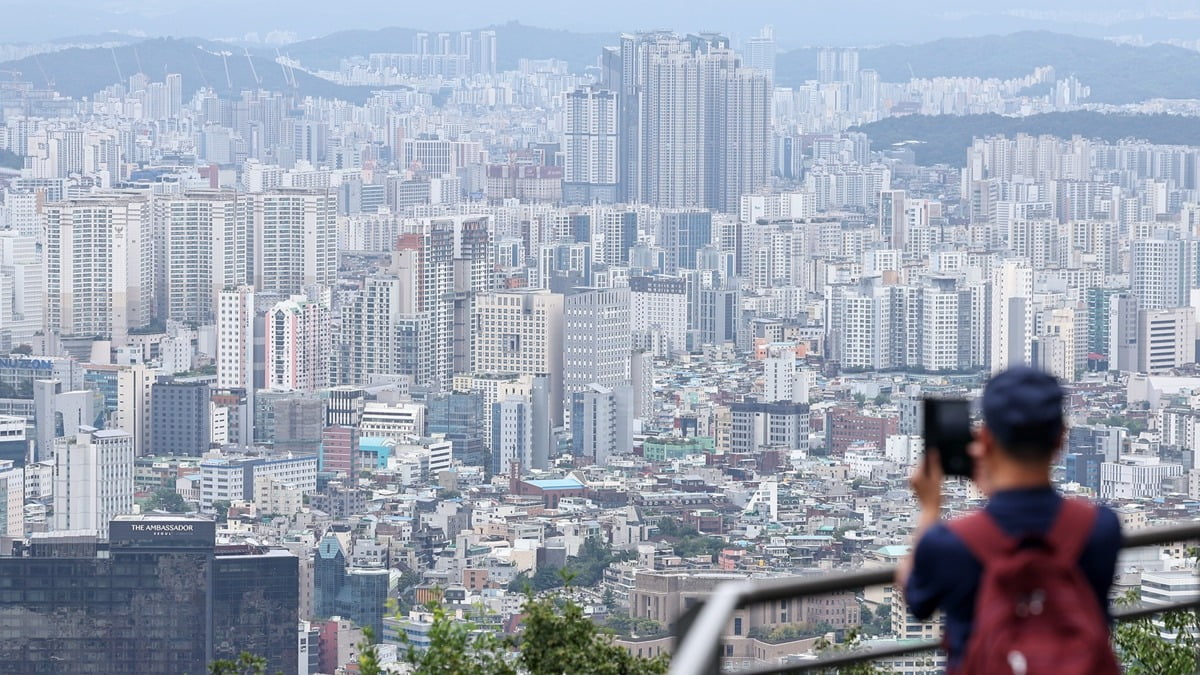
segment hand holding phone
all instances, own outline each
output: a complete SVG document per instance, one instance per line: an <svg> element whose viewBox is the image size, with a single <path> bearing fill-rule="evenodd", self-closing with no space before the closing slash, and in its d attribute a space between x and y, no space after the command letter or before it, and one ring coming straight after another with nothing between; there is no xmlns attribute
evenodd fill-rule
<svg viewBox="0 0 1200 675"><path fill-rule="evenodd" d="M941 399L925 398L923 402L924 434L924 444L927 452L936 451L944 475L951 476L973 477L974 471L973 460L968 452L968 448L973 439L968 401L961 399Z"/></svg>

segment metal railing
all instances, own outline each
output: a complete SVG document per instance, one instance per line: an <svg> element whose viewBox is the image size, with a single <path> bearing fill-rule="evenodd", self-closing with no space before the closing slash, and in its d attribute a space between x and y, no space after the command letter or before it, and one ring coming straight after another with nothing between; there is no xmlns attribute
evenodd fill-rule
<svg viewBox="0 0 1200 675"><path fill-rule="evenodd" d="M721 584L709 599L693 606L681 617L677 625L676 648L669 671L670 675L712 675L720 672L722 641L726 627L735 611L760 603L853 590L893 583L895 567L887 567L839 574L808 577L737 581ZM784 664L743 672L747 675L771 675L779 673L798 673L935 650L941 647L941 641L921 640L887 647L839 653L796 664ZM1134 548L1200 539L1200 521L1179 525L1149 529L1127 534L1121 548ZM1117 621L1125 621L1167 612L1200 607L1200 597L1171 604L1119 608L1112 613Z"/></svg>

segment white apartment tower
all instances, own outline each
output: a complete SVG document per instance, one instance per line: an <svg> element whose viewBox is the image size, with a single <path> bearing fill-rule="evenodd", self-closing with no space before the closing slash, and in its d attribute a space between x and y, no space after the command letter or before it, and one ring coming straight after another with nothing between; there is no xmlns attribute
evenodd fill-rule
<svg viewBox="0 0 1200 675"><path fill-rule="evenodd" d="M23 468L15 466L13 460L0 460L0 518L0 536L15 538L23 538L24 532L25 472Z"/></svg>
<svg viewBox="0 0 1200 675"><path fill-rule="evenodd" d="M217 322L217 387L221 389L245 389L249 395L254 389L255 293L253 287L243 286L222 290L218 297Z"/></svg>
<svg viewBox="0 0 1200 675"><path fill-rule="evenodd" d="M156 221L158 312L159 318L209 325L216 323L218 294L224 289L248 283L249 246L247 198L230 191L202 190L189 192L177 197L166 197L156 201L155 216Z"/></svg>
<svg viewBox="0 0 1200 675"><path fill-rule="evenodd" d="M1188 306L1191 274L1188 269L1188 241L1177 238L1155 237L1146 239L1138 239L1131 242L1130 273L1131 290L1138 300L1139 309L1146 310L1170 309Z"/></svg>
<svg viewBox="0 0 1200 675"><path fill-rule="evenodd" d="M991 292L991 323L992 329L990 363L991 372L996 373L1015 365L1030 364L1033 332L1033 314L1032 310L1033 282L1032 270L1025 260L1008 259L1001 262L993 272Z"/></svg>
<svg viewBox="0 0 1200 675"><path fill-rule="evenodd" d="M153 244L150 204L146 196L129 194L107 194L49 204L45 207L46 237L46 322L48 331L65 336L100 336L111 339L115 345L124 345L130 329L142 327L150 321L153 308L154 286Z"/></svg>
<svg viewBox="0 0 1200 675"><path fill-rule="evenodd" d="M59 531L74 530L97 532L101 537L106 535L108 522L119 515L130 514L133 510L134 480L134 452L132 436L120 430L97 430L85 427L74 435L56 439L54 449L54 529Z"/></svg>
<svg viewBox="0 0 1200 675"><path fill-rule="evenodd" d="M336 228L336 191L329 189L302 189L281 188L268 192L248 195L251 218L250 225L253 236L253 279L255 290L289 295L299 293L307 286L316 285L333 286L336 281L337 257Z"/></svg>
<svg viewBox="0 0 1200 675"><path fill-rule="evenodd" d="M764 369L764 401L770 403L782 401L792 403L809 403L809 389L812 383L811 373L799 367L794 345L772 345L767 348L767 356L763 359Z"/></svg>
<svg viewBox="0 0 1200 675"><path fill-rule="evenodd" d="M616 202L619 176L618 151L619 142L617 120L618 109L616 92L592 86L580 88L566 95L563 117L563 130L562 149L564 157L563 176L563 201L570 204L586 204L596 202Z"/></svg>
<svg viewBox="0 0 1200 675"><path fill-rule="evenodd" d="M44 313L46 301L44 289L45 283L44 266L41 254L37 249L35 238L10 230L0 232L0 330L13 345L30 343L37 334L44 329Z"/></svg>

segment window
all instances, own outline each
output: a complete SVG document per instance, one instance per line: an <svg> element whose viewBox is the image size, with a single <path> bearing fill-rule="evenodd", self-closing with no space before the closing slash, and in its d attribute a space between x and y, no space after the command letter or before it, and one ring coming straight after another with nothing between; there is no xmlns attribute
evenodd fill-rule
<svg viewBox="0 0 1200 675"><path fill-rule="evenodd" d="M742 635L742 618L734 618L734 634L738 636Z"/></svg>

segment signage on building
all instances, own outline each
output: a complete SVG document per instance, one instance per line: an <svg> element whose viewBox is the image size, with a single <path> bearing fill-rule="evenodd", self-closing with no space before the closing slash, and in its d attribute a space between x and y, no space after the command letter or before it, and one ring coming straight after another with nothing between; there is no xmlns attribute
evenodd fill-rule
<svg viewBox="0 0 1200 675"><path fill-rule="evenodd" d="M54 365L52 361L44 359L33 359L5 357L0 359L0 368L19 368L48 371L53 370Z"/></svg>
<svg viewBox="0 0 1200 675"><path fill-rule="evenodd" d="M206 520L194 519L166 520L128 520L121 519L110 522L109 533L110 544L115 548L146 546L213 546L215 539L215 522Z"/></svg>

